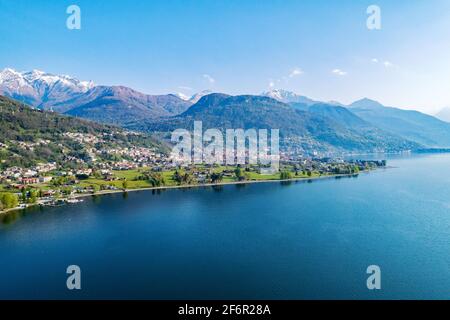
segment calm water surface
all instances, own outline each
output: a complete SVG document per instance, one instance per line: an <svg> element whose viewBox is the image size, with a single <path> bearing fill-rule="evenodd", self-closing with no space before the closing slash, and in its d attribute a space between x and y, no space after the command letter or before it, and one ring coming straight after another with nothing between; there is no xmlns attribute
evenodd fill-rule
<svg viewBox="0 0 450 320"><path fill-rule="evenodd" d="M145 191L88 198L80 204L54 208L31 209L0 218L0 298L138 298L161 299L310 299L347 298L368 299L427 298L450 299L450 154L391 159L388 164L396 168L377 171L357 177L285 184L276 183L170 190L158 192ZM72 264L80 265L82 272L82 291L66 290L66 267ZM373 264L380 265L382 272L382 290L374 292L366 288L366 267Z"/></svg>

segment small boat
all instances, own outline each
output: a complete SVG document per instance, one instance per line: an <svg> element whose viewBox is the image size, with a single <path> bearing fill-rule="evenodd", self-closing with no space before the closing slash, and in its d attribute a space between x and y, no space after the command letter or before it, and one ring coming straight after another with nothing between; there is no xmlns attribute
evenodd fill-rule
<svg viewBox="0 0 450 320"><path fill-rule="evenodd" d="M68 198L67 203L73 204L82 202L85 200L79 199L69 199Z"/></svg>
<svg viewBox="0 0 450 320"><path fill-rule="evenodd" d="M48 204L50 206L54 207L63 206L65 204L64 201L64 200L59 199L54 201L53 201Z"/></svg>

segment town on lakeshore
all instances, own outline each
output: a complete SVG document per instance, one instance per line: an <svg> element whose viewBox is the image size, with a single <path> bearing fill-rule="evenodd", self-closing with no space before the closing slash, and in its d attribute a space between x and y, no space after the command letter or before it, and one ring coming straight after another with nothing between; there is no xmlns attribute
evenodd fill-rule
<svg viewBox="0 0 450 320"><path fill-rule="evenodd" d="M67 162L58 163L54 162L40 163L29 167L13 166L4 167L0 172L0 209L2 213L35 205L53 206L82 201L83 196L156 188L173 188L187 186L196 186L216 184L247 183L262 181L309 179L329 176L348 175L355 175L360 172L386 166L386 161L367 161L357 160L345 161L341 159L304 157L282 154L278 172L266 174L264 165L256 164L235 165L201 164L180 165L171 157L156 147L144 147L106 148L102 150L89 149L89 156L85 160L78 158L66 158ZM64 133L65 136L82 144L99 142L94 135L79 133ZM106 160L98 154L114 154L117 158L111 157ZM20 143L19 148L33 148L33 146Z"/></svg>

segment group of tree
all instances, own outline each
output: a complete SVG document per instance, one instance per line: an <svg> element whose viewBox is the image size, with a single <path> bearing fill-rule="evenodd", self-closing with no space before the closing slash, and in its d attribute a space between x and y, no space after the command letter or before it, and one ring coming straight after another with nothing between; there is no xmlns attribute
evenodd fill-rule
<svg viewBox="0 0 450 320"><path fill-rule="evenodd" d="M50 184L55 187L60 187L65 185L72 184L76 183L77 178L74 176L57 176L59 177L55 177L51 180Z"/></svg>
<svg viewBox="0 0 450 320"><path fill-rule="evenodd" d="M218 183L223 181L223 173L220 173L214 172L209 175L209 179L211 182L212 183Z"/></svg>
<svg viewBox="0 0 450 320"><path fill-rule="evenodd" d="M9 209L17 207L19 204L19 198L16 194L12 193L0 193L0 210Z"/></svg>
<svg viewBox="0 0 450 320"><path fill-rule="evenodd" d="M148 181L152 186L153 187L157 187L164 186L166 183L165 179L162 173L159 172L147 171L145 172L143 172L139 177L138 175L137 180L141 180Z"/></svg>
<svg viewBox="0 0 450 320"><path fill-rule="evenodd" d="M345 166L339 166L335 168L334 169L334 173L337 174L356 174L360 172L360 170L359 166L355 165L347 165Z"/></svg>
<svg viewBox="0 0 450 320"><path fill-rule="evenodd" d="M34 189L28 189L25 194L22 194L24 197L23 201L27 203L34 204L36 203L40 193L39 192L38 190ZM21 189L24 190L26 189Z"/></svg>
<svg viewBox="0 0 450 320"><path fill-rule="evenodd" d="M311 177L313 173L311 170L303 170L302 173L303 176L306 176Z"/></svg>
<svg viewBox="0 0 450 320"><path fill-rule="evenodd" d="M293 176L292 172L291 172L287 170L284 170L280 172L280 179L283 180L288 180L293 178Z"/></svg>
<svg viewBox="0 0 450 320"><path fill-rule="evenodd" d="M238 181L243 181L250 180L250 175L248 171L247 170L243 171L241 167L239 165L235 168L234 172L235 178Z"/></svg>
<svg viewBox="0 0 450 320"><path fill-rule="evenodd" d="M176 170L172 177L172 178L178 185L182 185L191 184L195 182L195 180L192 174L188 172L185 172L181 170Z"/></svg>
<svg viewBox="0 0 450 320"><path fill-rule="evenodd" d="M91 184L90 187L93 194L95 194L100 191L101 188L100 187L98 184Z"/></svg>

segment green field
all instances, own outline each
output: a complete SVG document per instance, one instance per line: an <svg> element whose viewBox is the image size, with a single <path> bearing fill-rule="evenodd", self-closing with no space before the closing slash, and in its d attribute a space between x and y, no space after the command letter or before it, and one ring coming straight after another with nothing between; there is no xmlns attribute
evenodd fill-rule
<svg viewBox="0 0 450 320"><path fill-rule="evenodd" d="M126 181L127 189L129 190L154 187L149 180L139 180L139 178L144 172L148 172L149 168L140 168L131 170L115 171L112 172L115 179L111 181L108 181L100 178L90 177L85 180L81 180L75 185L73 187L78 188L89 189L95 186L96 191L109 190L111 186L119 190L124 188L124 182ZM272 174L268 175L259 173L254 171L246 171L243 167L242 172L246 179L241 182L248 181L280 180L280 173ZM234 175L235 167L229 166L218 166L212 168L212 172L219 173L226 171L228 171L228 175L223 177L221 183L231 183L239 181ZM165 171L160 173L164 179L164 186L169 187L180 185L172 179L175 171L175 170L170 171ZM50 184L40 184L30 185L31 188L43 190L43 191L51 189L63 189L66 187L57 187ZM311 176L305 175L300 172L297 176L292 172L292 179L301 179L314 178L320 176L320 173L313 172ZM6 186L0 184L0 191L7 191ZM196 170L202 170L206 168L197 165ZM191 184L197 184L195 182Z"/></svg>

